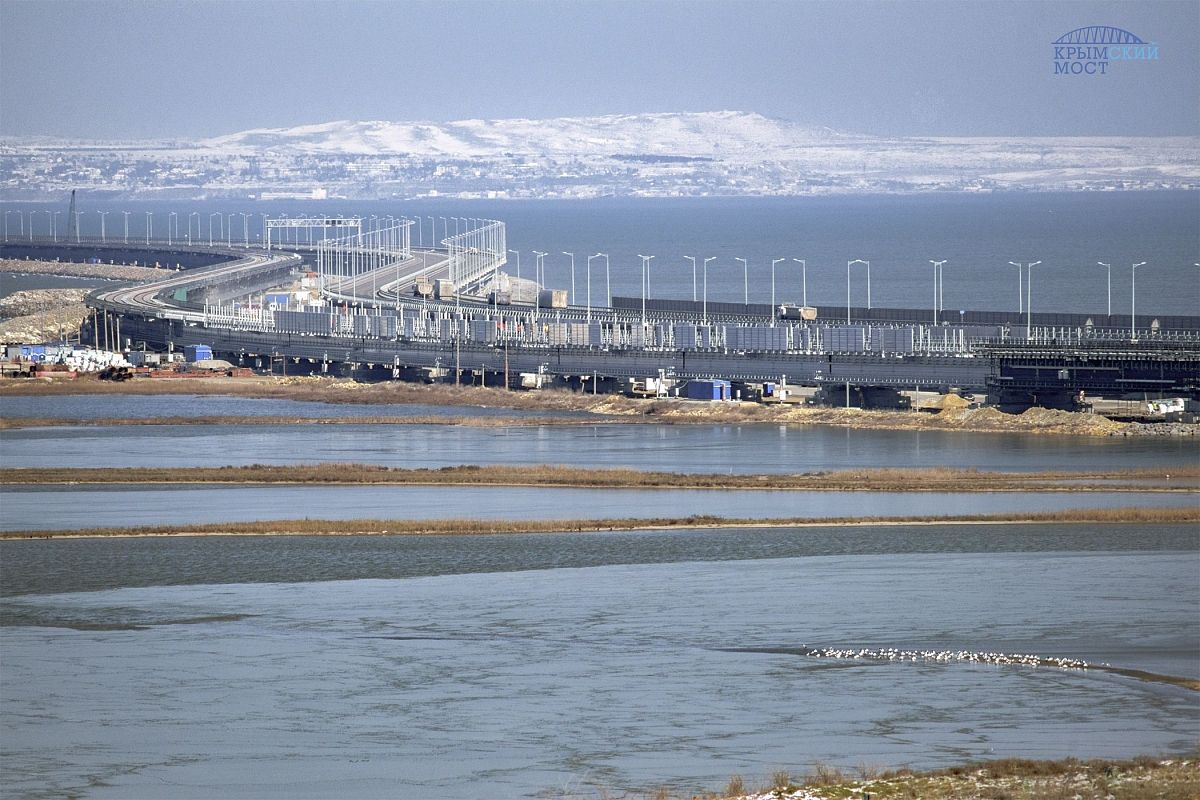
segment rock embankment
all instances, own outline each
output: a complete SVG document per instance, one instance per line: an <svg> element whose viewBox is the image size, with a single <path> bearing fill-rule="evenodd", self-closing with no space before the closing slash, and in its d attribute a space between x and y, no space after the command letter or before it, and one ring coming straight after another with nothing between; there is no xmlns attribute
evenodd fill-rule
<svg viewBox="0 0 1200 800"><path fill-rule="evenodd" d="M1200 436L1200 424L1176 422L1150 423L1132 422L1121 430L1109 435L1124 436L1141 436L1174 437Z"/></svg>
<svg viewBox="0 0 1200 800"><path fill-rule="evenodd" d="M56 341L77 335L88 311L82 301L88 290L84 289L44 289L20 291L0 300L0 342L16 344Z"/></svg>
<svg viewBox="0 0 1200 800"><path fill-rule="evenodd" d="M10 259L0 259L0 272L7 272L23 274L46 274L79 277L100 278L125 281L147 281L167 277L173 270L123 265Z"/></svg>
<svg viewBox="0 0 1200 800"><path fill-rule="evenodd" d="M89 289L42 289L18 291L7 297L0 298L0 319L9 319L41 313L73 305L82 305L83 300Z"/></svg>

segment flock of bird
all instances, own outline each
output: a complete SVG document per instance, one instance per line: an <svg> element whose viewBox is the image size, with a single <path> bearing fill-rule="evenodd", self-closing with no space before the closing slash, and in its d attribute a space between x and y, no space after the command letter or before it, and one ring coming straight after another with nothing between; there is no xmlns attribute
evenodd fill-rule
<svg viewBox="0 0 1200 800"><path fill-rule="evenodd" d="M926 663L949 663L954 662L984 664L1030 666L1034 667L1047 666L1063 669L1086 670L1091 666L1085 661L1071 658L989 652L917 650L903 650L888 648L875 650L863 649L809 648L806 654L820 658L892 661Z"/></svg>

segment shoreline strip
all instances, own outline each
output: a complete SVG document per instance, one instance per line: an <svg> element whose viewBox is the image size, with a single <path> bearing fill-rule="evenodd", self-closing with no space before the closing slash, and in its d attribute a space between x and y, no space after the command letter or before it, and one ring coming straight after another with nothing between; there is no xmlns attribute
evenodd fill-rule
<svg viewBox="0 0 1200 800"><path fill-rule="evenodd" d="M629 518L566 520L497 520L475 519L391 520L369 519L331 520L276 520L197 524L12 531L0 532L0 540L13 541L82 538L105 538L231 536L377 536L553 534L685 530L850 527L883 526L910 526L1060 524L1120 524L1125 523L1200 524L1200 508L1118 508L1114 509L1083 509L1021 514L987 514L946 517L915 517L741 518L706 516L675 518Z"/></svg>
<svg viewBox="0 0 1200 800"><path fill-rule="evenodd" d="M462 465L433 468L405 468L371 464L326 462L312 464L223 466L217 467L100 467L88 468L42 467L0 468L0 486L161 485L332 486L470 486L598 489L849 492L998 493L1008 492L1073 493L1200 493L1200 467L1187 466L1111 471L1003 473L964 469L870 469L784 473L682 473L621 468L588 468L559 465Z"/></svg>

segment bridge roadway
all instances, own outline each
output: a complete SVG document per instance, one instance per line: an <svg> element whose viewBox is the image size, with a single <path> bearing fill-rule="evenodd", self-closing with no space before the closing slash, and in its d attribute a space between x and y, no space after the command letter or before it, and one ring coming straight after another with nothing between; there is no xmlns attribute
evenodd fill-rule
<svg viewBox="0 0 1200 800"><path fill-rule="evenodd" d="M323 293L330 298L360 305L378 305L393 306L406 289L411 300L413 288L420 277L431 280L448 277L448 260L445 253L427 250L414 250L411 257L389 265L350 276L332 279L326 275Z"/></svg>
<svg viewBox="0 0 1200 800"><path fill-rule="evenodd" d="M229 251L232 262L205 269L189 270L150 284L93 292L88 302L98 309L121 314L124 335L156 346L206 344L231 360L278 357L326 367L342 365L398 369L406 367L479 368L492 373L549 372L568 376L653 377L663 373L681 378L714 376L748 380L787 380L794 383L920 388L956 387L1007 392L1019 397L1088 390L1101 379L1106 386L1141 385L1161 391L1183 391L1200 396L1200 362L1195 344L1184 344L1179 352L1156 354L1160 346L1146 341L1128 354L1109 344L1081 356L1074 347L1050 347L1031 360L1028 344L990 353L985 347L963 355L776 352L740 352L722 349L670 350L409 339L388 340L341 335L313 335L203 327L204 313L172 299L177 291L248 280L265 271L296 269L303 260L293 252ZM532 307L498 307L467 301L441 302L399 297L389 304L426 312L489 314L529 319ZM440 266L440 254L427 251L401 267L401 283ZM642 313L627 310L591 309L592 321L640 322ZM353 283L355 301L371 305L378 301L379 275L375 275L375 298L361 295L373 277L360 274ZM733 314L708 314L709 322L762 322L762 317ZM557 319L581 321L588 317L587 308L552 309ZM1103 379L1083 367L1100 359L1106 361ZM672 311L669 319L700 319L701 314ZM387 268L395 281L396 264Z"/></svg>
<svg viewBox="0 0 1200 800"><path fill-rule="evenodd" d="M197 323L204 322L203 309L189 308L172 297L179 288L187 291L218 286L247 278L254 279L270 271L289 271L300 266L302 258L294 253L271 253L250 251L243 253L228 251L236 259L210 267L181 271L165 279L143 284L93 292L88 297L88 302L98 309L131 315L151 316L157 318L182 320Z"/></svg>

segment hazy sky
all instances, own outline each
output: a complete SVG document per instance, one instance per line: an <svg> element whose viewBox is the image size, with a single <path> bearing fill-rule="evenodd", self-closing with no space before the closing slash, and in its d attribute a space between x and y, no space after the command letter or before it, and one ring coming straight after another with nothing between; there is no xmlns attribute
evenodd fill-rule
<svg viewBox="0 0 1200 800"><path fill-rule="evenodd" d="M647 2L498 0L494 2L254 2L169 2L0 0L0 134L107 138L190 137L342 119L440 120L734 109L850 131L904 135L1200 135L1200 0L1163 2ZM1158 61L1110 64L1108 75L1054 75L1052 40L1084 25L1112 25L1159 44Z"/></svg>

